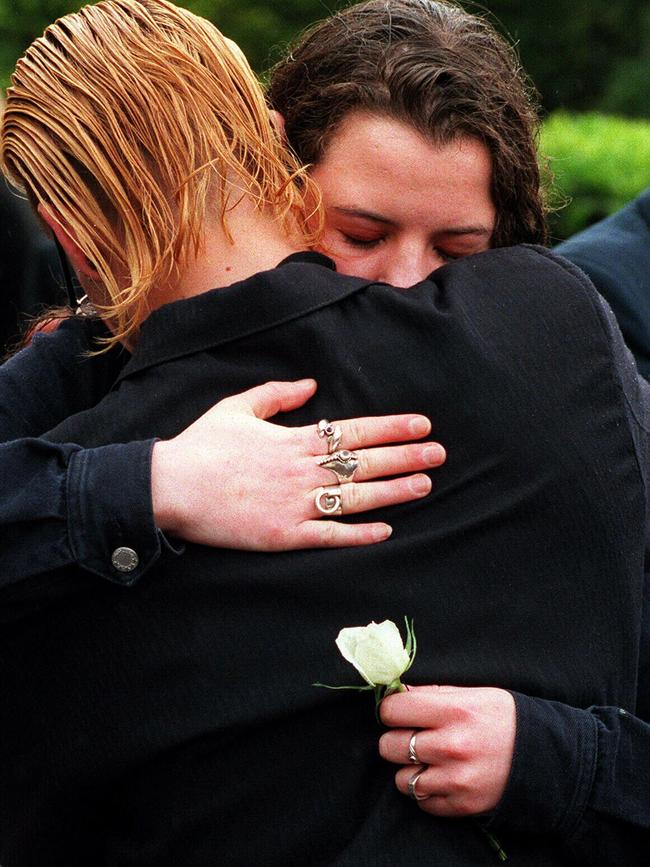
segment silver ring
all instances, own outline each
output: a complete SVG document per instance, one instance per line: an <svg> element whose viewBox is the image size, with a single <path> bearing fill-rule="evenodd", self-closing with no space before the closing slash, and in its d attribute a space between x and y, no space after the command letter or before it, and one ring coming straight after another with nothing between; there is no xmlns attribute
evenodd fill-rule
<svg viewBox="0 0 650 867"><path fill-rule="evenodd" d="M341 491L340 486L334 487L321 487L317 489L315 493L315 506L320 513L327 516L342 514Z"/></svg>
<svg viewBox="0 0 650 867"><path fill-rule="evenodd" d="M318 465L324 468L332 471L335 475L339 484L351 482L359 464L358 455L354 452L347 450L339 450L330 455L318 459Z"/></svg>
<svg viewBox="0 0 650 867"><path fill-rule="evenodd" d="M329 455L336 452L340 444L342 436L342 431L341 427L330 422L326 419L321 419L318 423L318 434L321 439L327 437Z"/></svg>
<svg viewBox="0 0 650 867"><path fill-rule="evenodd" d="M410 763L417 764L422 764L416 753L416 738L418 733L416 730L411 736L408 747L408 759Z"/></svg>
<svg viewBox="0 0 650 867"><path fill-rule="evenodd" d="M416 788L417 783L420 777L428 767L428 765L424 765L412 775L407 784L407 792L408 796L417 801L427 800L431 795L418 795Z"/></svg>

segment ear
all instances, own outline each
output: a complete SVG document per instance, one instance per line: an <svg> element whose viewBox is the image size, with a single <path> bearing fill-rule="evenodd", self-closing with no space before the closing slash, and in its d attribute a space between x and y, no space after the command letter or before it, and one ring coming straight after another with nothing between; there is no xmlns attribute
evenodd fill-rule
<svg viewBox="0 0 650 867"><path fill-rule="evenodd" d="M269 113L271 124L278 134L282 142L286 144L285 125L285 120L282 114L276 110L270 109Z"/></svg>
<svg viewBox="0 0 650 867"><path fill-rule="evenodd" d="M43 203L39 203L37 210L39 215L49 227L62 247L72 266L78 275L95 280L99 279L99 274L79 246L72 231L66 227L59 216L50 207Z"/></svg>

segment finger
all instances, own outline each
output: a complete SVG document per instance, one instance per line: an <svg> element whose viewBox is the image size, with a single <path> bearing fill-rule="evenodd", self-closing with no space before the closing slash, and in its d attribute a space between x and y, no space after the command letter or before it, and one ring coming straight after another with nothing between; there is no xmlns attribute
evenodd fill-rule
<svg viewBox="0 0 650 867"><path fill-rule="evenodd" d="M221 406L226 405L229 411L237 411L249 414L261 419L267 419L281 412L286 412L302 406L307 400L313 396L317 386L314 379L304 379L293 382L271 381L221 401Z"/></svg>
<svg viewBox="0 0 650 867"><path fill-rule="evenodd" d="M409 783L415 775L419 773L415 787L415 791L419 797L447 794L441 778L442 776L439 770L426 764L416 765L404 765L395 773L395 784L398 790L403 794L410 796L409 789Z"/></svg>
<svg viewBox="0 0 650 867"><path fill-rule="evenodd" d="M431 430L431 422L426 416L411 414L380 417L372 417L356 419L350 419L338 422L342 429L342 448L355 449L364 446L376 445L420 438L429 434Z"/></svg>
<svg viewBox="0 0 650 867"><path fill-rule="evenodd" d="M427 495L431 489L431 481L427 475L417 474L408 477L391 480L362 483L350 483L341 485L341 497L342 515L354 514L418 499ZM315 515L319 514L314 501L313 507Z"/></svg>
<svg viewBox="0 0 650 867"><path fill-rule="evenodd" d="M446 458L446 451L440 444L432 442L361 450L357 453L359 464L354 476L355 481L362 481L388 475L396 475L415 472L428 469L442 465Z"/></svg>
<svg viewBox="0 0 650 867"><path fill-rule="evenodd" d="M351 514L421 498L431 490L431 482L427 475L416 475L387 482L355 483L339 486L343 514ZM393 528L382 522L367 524L348 525L341 522L328 520L310 520L302 523L299 535L299 542L291 547L329 547L363 545L383 541L389 537ZM315 504L316 496L322 493L323 487L314 490L308 495L311 499L311 509L315 515L322 517Z"/></svg>
<svg viewBox="0 0 650 867"><path fill-rule="evenodd" d="M407 691L387 696L380 704L380 716L383 723L387 726L395 728L429 728L440 724L444 718L445 712L453 698L444 688L431 686L425 688L421 687L410 687Z"/></svg>
<svg viewBox="0 0 650 867"><path fill-rule="evenodd" d="M438 815L455 815L454 807L449 803L451 793L443 772L434 767L426 767L418 777L414 787L418 796L417 803L421 808ZM398 791L409 797L413 797L409 790L409 782L422 766L409 765L402 768L395 774L395 784Z"/></svg>
<svg viewBox="0 0 650 867"><path fill-rule="evenodd" d="M351 547L378 543L384 541L392 535L392 526L379 522L375 523L351 525L335 521L321 520L305 521L301 526L296 548L312 548Z"/></svg>
<svg viewBox="0 0 650 867"><path fill-rule="evenodd" d="M441 732L430 729L395 729L384 733L379 740L379 750L381 757L387 761L401 765L416 766L409 761L409 745L414 734L415 736L414 751L421 764L437 764L443 757L443 753L440 749Z"/></svg>
<svg viewBox="0 0 650 867"><path fill-rule="evenodd" d="M368 446L399 442L407 440L418 439L428 435L431 430L431 423L425 416L414 414L368 417L344 420L332 423L340 425L342 432L340 447L352 450ZM318 434L317 424L306 429L310 436L314 455L327 453L327 443Z"/></svg>
<svg viewBox="0 0 650 867"><path fill-rule="evenodd" d="M417 757L424 763L430 763L420 754L421 750L421 744L422 730L406 729L395 729L384 733L379 740L379 753L384 760L401 765L414 765L409 759L409 746L411 739L415 734L415 749Z"/></svg>
<svg viewBox="0 0 650 867"><path fill-rule="evenodd" d="M417 806L432 814L443 816L460 816L473 815L483 812L483 803L473 790L471 783L471 776L459 773L457 769L440 766L426 766L415 783L415 791L418 795ZM409 782L418 771L418 766L412 765L401 768L395 775L395 783L398 790L404 795L412 797L409 791Z"/></svg>

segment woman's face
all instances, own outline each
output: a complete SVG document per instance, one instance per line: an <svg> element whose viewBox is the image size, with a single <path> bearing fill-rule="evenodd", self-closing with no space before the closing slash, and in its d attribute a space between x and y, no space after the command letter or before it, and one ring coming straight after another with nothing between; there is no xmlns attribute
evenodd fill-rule
<svg viewBox="0 0 650 867"><path fill-rule="evenodd" d="M433 145L407 124L381 116L353 111L341 124L321 160L310 172L322 190L326 216L326 227L319 248L334 260L341 273L389 283L398 287L412 286L448 261L489 249L495 224L495 209L491 196L491 161L487 147L473 138L464 138L447 145Z"/></svg>

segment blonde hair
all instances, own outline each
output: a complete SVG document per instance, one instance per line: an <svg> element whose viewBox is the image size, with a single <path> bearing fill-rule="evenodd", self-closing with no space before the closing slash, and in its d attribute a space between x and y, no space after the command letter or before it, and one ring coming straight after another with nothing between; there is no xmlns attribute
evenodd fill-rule
<svg viewBox="0 0 650 867"><path fill-rule="evenodd" d="M152 287L176 280L184 263L201 249L203 224L214 201L222 226L228 238L227 212L245 194L277 218L289 235L299 230L302 240L310 240L306 224L318 195L301 166L285 151L272 125L261 88L239 48L207 21L164 0L106 0L59 19L36 40L18 62L7 96L1 139L1 160L7 176L27 193L33 204L44 203L73 237L97 272L109 298L101 312L112 321L113 343L132 335L149 313L147 298Z"/></svg>

